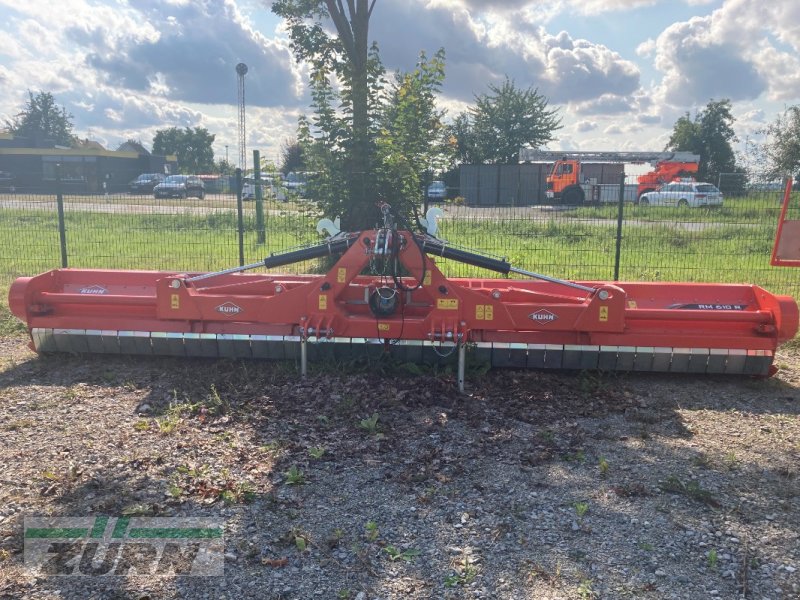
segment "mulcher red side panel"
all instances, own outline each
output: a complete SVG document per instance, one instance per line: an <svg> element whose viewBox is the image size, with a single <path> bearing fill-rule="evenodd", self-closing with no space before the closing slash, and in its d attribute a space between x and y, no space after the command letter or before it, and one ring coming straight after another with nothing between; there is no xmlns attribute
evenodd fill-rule
<svg viewBox="0 0 800 600"><path fill-rule="evenodd" d="M403 360L427 361L449 354L457 344L466 344L495 366L678 372L769 374L777 345L796 335L799 311L792 297L772 295L758 286L722 284L578 282L591 292L567 288L554 282L514 279L448 279L411 244L399 250L399 258L409 274L402 282L411 291L397 291L391 310L383 314L370 306L376 289L386 284L383 278L360 275L369 261L373 232L361 234L326 275L223 274L207 280L194 280L186 273L62 269L15 281L8 297L12 312L28 324L35 349L42 352L84 352L291 359L308 350L310 358L390 351Z"/></svg>

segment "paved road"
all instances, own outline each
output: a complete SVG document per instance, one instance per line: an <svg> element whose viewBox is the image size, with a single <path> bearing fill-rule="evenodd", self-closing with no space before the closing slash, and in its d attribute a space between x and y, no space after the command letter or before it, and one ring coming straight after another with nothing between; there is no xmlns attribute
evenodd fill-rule
<svg viewBox="0 0 800 600"><path fill-rule="evenodd" d="M511 221L548 222L553 220L591 225L616 226L616 219L581 218L572 216L571 210L560 207L543 206L521 207L493 207L489 208L456 206L442 206L446 219L457 221ZM178 200L160 204L145 202L133 203L120 202L118 196L105 203L100 196L94 201L65 199L65 209L69 212L75 211L111 214L127 214L204 215L236 212L235 199L212 199L210 205L180 204ZM638 219L624 219L625 226L651 227L656 226L671 226L685 230L698 232L733 223L702 221L650 221ZM5 198L0 197L0 208L56 212L57 206L55 199ZM298 206L289 204L284 209L266 208L265 215L276 216L301 213ZM243 210L249 214L255 211L255 202L246 202ZM738 223L739 226L751 227L756 225ZM140 197L146 202L147 197Z"/></svg>

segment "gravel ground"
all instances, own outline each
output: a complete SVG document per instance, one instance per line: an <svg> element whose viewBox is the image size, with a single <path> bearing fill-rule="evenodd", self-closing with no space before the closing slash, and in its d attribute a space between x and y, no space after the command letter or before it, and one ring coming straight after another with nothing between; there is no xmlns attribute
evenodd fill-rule
<svg viewBox="0 0 800 600"><path fill-rule="evenodd" d="M20 337L0 337L0 435L3 457L0 475L0 598L334 598L364 600L399 598L800 598L800 478L800 352L786 349L778 358L779 374L771 379L495 371L469 374L468 396L457 395L452 373L419 373L375 363L368 369L321 368L302 381L291 365L107 357L35 357ZM24 569L22 553L23 516L76 515L216 516L225 522L225 576L46 577Z"/></svg>

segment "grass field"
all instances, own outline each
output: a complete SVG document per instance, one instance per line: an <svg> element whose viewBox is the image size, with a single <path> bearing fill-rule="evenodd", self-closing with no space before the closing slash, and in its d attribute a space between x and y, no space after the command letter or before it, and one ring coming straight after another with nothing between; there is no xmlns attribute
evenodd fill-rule
<svg viewBox="0 0 800 600"><path fill-rule="evenodd" d="M726 199L726 206L715 209L681 209L626 205L620 257L620 280L745 282L762 285L773 291L800 295L800 287L795 270L770 267L769 260L779 208L777 193L744 198ZM150 198L126 196L66 198L66 232L69 267L205 271L236 266L239 260L237 219L233 199L225 195L187 203L156 201ZM616 206L603 206L548 213L532 207L513 209L473 209L461 207L448 212L441 224L441 236L453 243L487 253L506 257L517 267L563 278L608 280L613 278L616 246ZM56 211L38 206L32 197L29 206L6 208L0 202L0 285L7 286L14 277L36 273L60 266L60 249ZM308 204L266 203L266 244L257 244L253 203L246 204L244 227L245 262L256 262L268 254L320 239L315 229L316 217L308 213ZM442 260L442 269L451 276L485 276L484 270ZM97 212L92 204L111 205L110 212ZM145 212L151 206L168 210L167 214ZM297 265L287 270L305 271L312 265ZM137 212L127 207L135 200Z"/></svg>

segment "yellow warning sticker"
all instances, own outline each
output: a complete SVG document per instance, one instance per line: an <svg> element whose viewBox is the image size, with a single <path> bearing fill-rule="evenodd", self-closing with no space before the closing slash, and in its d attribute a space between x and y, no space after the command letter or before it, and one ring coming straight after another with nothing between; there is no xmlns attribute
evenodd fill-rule
<svg viewBox="0 0 800 600"><path fill-rule="evenodd" d="M319 299L318 306L319 310L326 310L327 308L327 295L325 294L321 294L319 295Z"/></svg>
<svg viewBox="0 0 800 600"><path fill-rule="evenodd" d="M171 308L174 309L179 309L180 307L180 296L177 294L171 294Z"/></svg>
<svg viewBox="0 0 800 600"><path fill-rule="evenodd" d="M440 298L437 301L437 308L443 310L458 310L458 299Z"/></svg>
<svg viewBox="0 0 800 600"><path fill-rule="evenodd" d="M634 300L628 300L627 305L628 303L628 308L635 309L637 308L637 302Z"/></svg>
<svg viewBox="0 0 800 600"><path fill-rule="evenodd" d="M378 323L377 328L380 331L389 331L390 327L390 324L386 323Z"/></svg>
<svg viewBox="0 0 800 600"><path fill-rule="evenodd" d="M340 283L344 283L346 280L347 275L347 271L346 268L340 267L339 269L338 267L337 278L337 282Z"/></svg>
<svg viewBox="0 0 800 600"><path fill-rule="evenodd" d="M427 270L425 274L425 276L423 280L423 286L427 286L431 285L432 277L431 271Z"/></svg>
<svg viewBox="0 0 800 600"><path fill-rule="evenodd" d="M607 306L602 306L600 307L599 308L599 321L603 322L607 322L609 317L609 313L608 308Z"/></svg>
<svg viewBox="0 0 800 600"><path fill-rule="evenodd" d="M476 305L476 320L493 320L493 305Z"/></svg>

